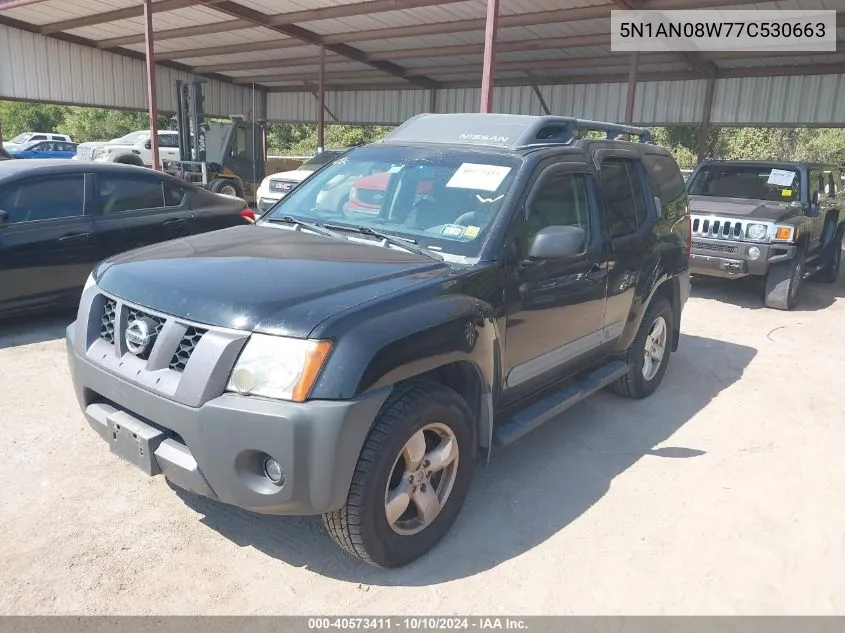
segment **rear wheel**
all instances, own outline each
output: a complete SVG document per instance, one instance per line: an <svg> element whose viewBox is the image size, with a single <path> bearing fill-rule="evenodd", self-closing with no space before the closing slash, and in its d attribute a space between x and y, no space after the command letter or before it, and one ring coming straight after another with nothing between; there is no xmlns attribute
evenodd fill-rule
<svg viewBox="0 0 845 633"><path fill-rule="evenodd" d="M802 285L805 268L805 253L800 249L792 260L775 264L770 269L767 276L765 295L765 302L768 307L783 310L790 310L797 305L800 289Z"/></svg>
<svg viewBox="0 0 845 633"><path fill-rule="evenodd" d="M116 159L115 163L139 166L143 167L144 165L143 161L139 156L132 154L127 154Z"/></svg>
<svg viewBox="0 0 845 633"><path fill-rule="evenodd" d="M368 563L383 567L397 567L407 564L432 549L448 531L458 514L467 495L475 462L475 441L471 414L466 403L458 393L440 384L427 382L414 384L397 391L384 405L361 451L345 506L322 516L329 534L345 550Z"/></svg>
<svg viewBox="0 0 845 633"><path fill-rule="evenodd" d="M839 230L836 235L833 243L831 246L831 253L825 266L818 272L817 277L818 281L825 283L834 283L837 281L841 266L843 242L843 231Z"/></svg>
<svg viewBox="0 0 845 633"><path fill-rule="evenodd" d="M224 178L218 178L211 181L208 186L209 190L216 193L233 196L241 197L243 196L243 192L240 186L236 181Z"/></svg>
<svg viewBox="0 0 845 633"><path fill-rule="evenodd" d="M650 304L628 353L629 370L626 374L609 385L610 390L620 395L636 399L642 399L652 394L657 388L662 380L668 365L674 328L673 312L669 302L664 296L656 296Z"/></svg>

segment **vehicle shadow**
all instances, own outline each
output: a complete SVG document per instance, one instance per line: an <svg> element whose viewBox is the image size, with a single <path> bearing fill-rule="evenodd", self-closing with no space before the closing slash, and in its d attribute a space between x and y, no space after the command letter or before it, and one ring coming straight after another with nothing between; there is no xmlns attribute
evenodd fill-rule
<svg viewBox="0 0 845 633"><path fill-rule="evenodd" d="M768 309L764 301L765 279L753 277L745 277L737 279L726 279L697 275L693 275L690 296L713 300L751 310ZM839 299L845 298L845 274L842 274L836 283L830 284L817 282L806 279L799 291L798 305L790 311L794 312L813 312L823 310L831 306Z"/></svg>
<svg viewBox="0 0 845 633"><path fill-rule="evenodd" d="M6 318L0 318L0 349L10 348L20 346L45 342L63 338L67 327L76 317L76 309L63 309L29 316Z"/></svg>
<svg viewBox="0 0 845 633"><path fill-rule="evenodd" d="M676 459L696 458L704 453L694 447L660 446L716 396L739 379L757 352L751 347L683 334L679 352L673 356L662 387L651 397L637 402L608 393L597 394L572 408L558 420L545 425L509 447L495 450L490 466L477 469L467 502L452 529L432 552L402 569L387 570L371 567L344 553L329 538L319 517L275 517L258 515L174 489L191 508L203 515L202 522L240 546L251 546L292 566L305 567L326 576L363 585L424 586L471 576L523 554L562 530L602 499L614 479L645 456Z"/></svg>

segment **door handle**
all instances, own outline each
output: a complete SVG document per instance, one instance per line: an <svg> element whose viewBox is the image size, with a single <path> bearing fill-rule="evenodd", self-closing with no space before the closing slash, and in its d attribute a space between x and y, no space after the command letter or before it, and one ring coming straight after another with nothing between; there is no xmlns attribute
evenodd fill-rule
<svg viewBox="0 0 845 633"><path fill-rule="evenodd" d="M178 227L184 224L186 220L177 218L172 218L162 222L162 225L166 227Z"/></svg>
<svg viewBox="0 0 845 633"><path fill-rule="evenodd" d="M91 237L91 233L78 233L68 234L60 237L59 240L61 242L75 242L87 240Z"/></svg>

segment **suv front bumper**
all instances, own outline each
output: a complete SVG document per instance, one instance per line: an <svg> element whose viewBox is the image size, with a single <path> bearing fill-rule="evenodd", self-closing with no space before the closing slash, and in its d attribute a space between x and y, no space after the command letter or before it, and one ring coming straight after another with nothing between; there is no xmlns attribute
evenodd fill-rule
<svg viewBox="0 0 845 633"><path fill-rule="evenodd" d="M361 447L379 410L389 393L389 388L353 400L290 402L225 393L195 408L181 404L129 382L96 365L78 353L73 344L75 322L66 331L67 352L76 396L89 424L110 444L111 450L151 475L162 473L176 486L221 502L265 514L320 514L341 507L345 502ZM264 459L269 456L278 461L284 474L284 485L276 485L264 474Z"/></svg>
<svg viewBox="0 0 845 633"><path fill-rule="evenodd" d="M795 254L796 246L788 244L772 244L744 242L730 240L694 237L690 260L690 271L694 274L725 277L740 277L750 275L765 276L772 264L791 259ZM749 247L758 247L760 255L753 259L748 256Z"/></svg>

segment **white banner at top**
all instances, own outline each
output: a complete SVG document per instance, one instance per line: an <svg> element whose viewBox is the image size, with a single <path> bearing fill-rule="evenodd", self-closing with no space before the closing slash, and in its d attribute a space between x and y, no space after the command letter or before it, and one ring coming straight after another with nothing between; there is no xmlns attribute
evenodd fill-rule
<svg viewBox="0 0 845 633"><path fill-rule="evenodd" d="M687 51L751 52L756 51L835 52L837 39L836 10L739 10L703 9L696 10L612 10L611 15L611 51L616 52L648 51L652 52Z"/></svg>

